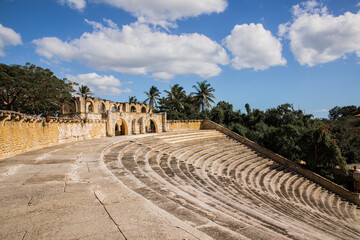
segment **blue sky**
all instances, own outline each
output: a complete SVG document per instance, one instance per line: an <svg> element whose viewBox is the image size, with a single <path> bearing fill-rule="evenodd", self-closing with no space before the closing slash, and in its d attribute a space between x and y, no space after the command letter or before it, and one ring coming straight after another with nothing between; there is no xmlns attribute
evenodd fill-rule
<svg viewBox="0 0 360 240"><path fill-rule="evenodd" d="M91 86L97 97L124 102L134 95L140 100L145 100L144 92L154 85L161 91L169 89L169 85L179 83L189 93L193 90L192 86L198 81L208 80L215 89L217 101L223 100L232 103L235 109L244 110L244 104L249 103L251 107L265 110L287 102L317 117L326 117L329 109L335 106L359 105L360 71L360 0L297 1L293 0L205 0L199 1L185 0L34 0L0 0L0 63L25 65L26 61L51 70L60 78L67 78Z"/></svg>

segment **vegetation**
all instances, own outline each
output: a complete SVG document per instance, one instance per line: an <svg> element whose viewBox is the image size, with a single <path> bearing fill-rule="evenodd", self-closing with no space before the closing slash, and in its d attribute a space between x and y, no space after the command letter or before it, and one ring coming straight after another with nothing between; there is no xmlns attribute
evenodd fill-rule
<svg viewBox="0 0 360 240"><path fill-rule="evenodd" d="M136 97L134 96L129 96L128 103L131 104L135 104L139 103Z"/></svg>
<svg viewBox="0 0 360 240"><path fill-rule="evenodd" d="M48 69L44 69L29 63L28 62L25 66L0 64L0 109L12 110L35 115L55 115L61 112L61 109L64 104L69 104L72 98L72 93L74 92L73 85L75 84L65 79L59 79Z"/></svg>
<svg viewBox="0 0 360 240"><path fill-rule="evenodd" d="M152 86L149 91L149 92L144 91L144 92L147 96L147 99L143 102L147 103L148 102L151 107L154 108L154 104L155 106L159 105L157 103L160 97L160 92L157 87L153 86Z"/></svg>
<svg viewBox="0 0 360 240"><path fill-rule="evenodd" d="M213 93L211 93L215 91L206 80L201 82L197 82L197 86L193 84L193 88L195 88L196 92L192 92L191 95L192 96L196 107L201 107L201 110L204 111L206 106L208 108L211 106L209 102L214 103L214 99L216 99Z"/></svg>
<svg viewBox="0 0 360 240"><path fill-rule="evenodd" d="M91 91L89 87L85 85L81 85L78 89L77 95L78 94L80 96L84 97L86 100L88 97L92 97L94 93L92 92Z"/></svg>

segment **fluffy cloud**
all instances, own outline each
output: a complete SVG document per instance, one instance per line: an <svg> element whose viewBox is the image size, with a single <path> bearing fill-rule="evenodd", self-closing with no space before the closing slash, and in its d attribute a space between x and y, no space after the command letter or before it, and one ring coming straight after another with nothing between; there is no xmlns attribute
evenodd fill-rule
<svg viewBox="0 0 360 240"><path fill-rule="evenodd" d="M151 0L153 1L145 0L92 0L92 2L101 3L106 3L116 7L124 9L126 11L130 12L133 16L137 17L139 22L146 23L150 23L158 25L165 26L174 25L170 23L178 19L197 16L203 14L209 14L214 12L218 13L224 11L227 6L227 0L203 0L199 1L189 0Z"/></svg>
<svg viewBox="0 0 360 240"><path fill-rule="evenodd" d="M264 29L263 24L255 24L251 23L250 25L245 24L241 25L236 25L231 32L231 35L227 36L223 41L223 44L229 49L233 56L232 65L235 69L253 68L255 70L263 70L272 66L285 65L287 61L282 56L282 46L280 40L273 36L270 31Z"/></svg>
<svg viewBox="0 0 360 240"><path fill-rule="evenodd" d="M67 75L67 78L72 81L76 82L82 85L86 85L90 87L91 90L97 94L116 95L120 95L124 93L131 93L131 90L127 88L125 89L119 89L123 85L122 84L119 79L118 79L111 75L107 75L101 76L96 73L86 73L88 74L71 75Z"/></svg>
<svg viewBox="0 0 360 240"><path fill-rule="evenodd" d="M78 39L66 42L54 37L46 37L32 41L36 46L36 53L49 59L69 61L76 60L87 64L99 70L112 70L124 73L137 74L151 74L154 78L165 79L170 79L179 74L195 74L205 78L216 76L222 71L218 64L228 64L229 61L225 49L215 42L203 35L195 33L194 34L172 35L152 29L147 25L137 23L123 26L121 30L112 21L107 20L109 27L105 27L99 23L87 21L94 27L94 31L90 33L85 33Z"/></svg>
<svg viewBox="0 0 360 240"><path fill-rule="evenodd" d="M86 1L84 0L58 0L60 4L65 5L65 4L71 8L74 9L81 11L85 8L86 4Z"/></svg>
<svg viewBox="0 0 360 240"><path fill-rule="evenodd" d="M342 57L349 53L356 53L360 58L360 11L355 14L348 12L342 15L336 17L328 13L327 8L314 1L309 1L293 6L293 21L279 25L279 35L290 39L290 47L298 62L302 65L312 66L333 61Z"/></svg>
<svg viewBox="0 0 360 240"><path fill-rule="evenodd" d="M22 44L21 38L20 34L16 33L13 29L5 27L1 24L0 25L0 57L4 57L5 56L4 47L7 46L13 46Z"/></svg>

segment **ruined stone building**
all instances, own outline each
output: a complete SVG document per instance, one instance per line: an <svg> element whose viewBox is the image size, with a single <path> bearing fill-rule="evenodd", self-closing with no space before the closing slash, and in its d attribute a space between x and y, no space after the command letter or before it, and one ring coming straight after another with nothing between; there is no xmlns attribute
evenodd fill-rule
<svg viewBox="0 0 360 240"><path fill-rule="evenodd" d="M85 122L91 120L106 120L106 136L112 136L127 135L140 134L154 132L166 132L166 113L160 114L153 113L151 105L145 104L133 104L116 102L95 98L76 97L74 100L73 107L63 108L63 114L68 116L80 118Z"/></svg>

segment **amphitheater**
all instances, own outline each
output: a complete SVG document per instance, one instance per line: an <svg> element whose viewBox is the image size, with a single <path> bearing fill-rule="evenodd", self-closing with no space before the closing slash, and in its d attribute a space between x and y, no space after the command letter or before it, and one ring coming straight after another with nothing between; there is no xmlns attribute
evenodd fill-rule
<svg viewBox="0 0 360 240"><path fill-rule="evenodd" d="M64 119L36 119L13 112L2 112L0 125L2 158L0 162L0 206L1 212L0 239L195 239L360 239L359 194L353 193L315 174L310 172L238 135L210 121L166 121L166 115L158 118L149 111L137 115L126 111L114 114L126 124L132 116L141 127L133 125L121 136L105 137L107 133L114 133L116 126L110 126L118 121L108 113L106 120L91 120L83 121ZM147 128L140 124L146 118L155 120L157 133L145 133ZM28 139L35 139L36 144L29 146ZM49 134L58 141L45 140ZM39 134L43 134L41 138L35 138ZM38 130L43 133L33 133Z"/></svg>

